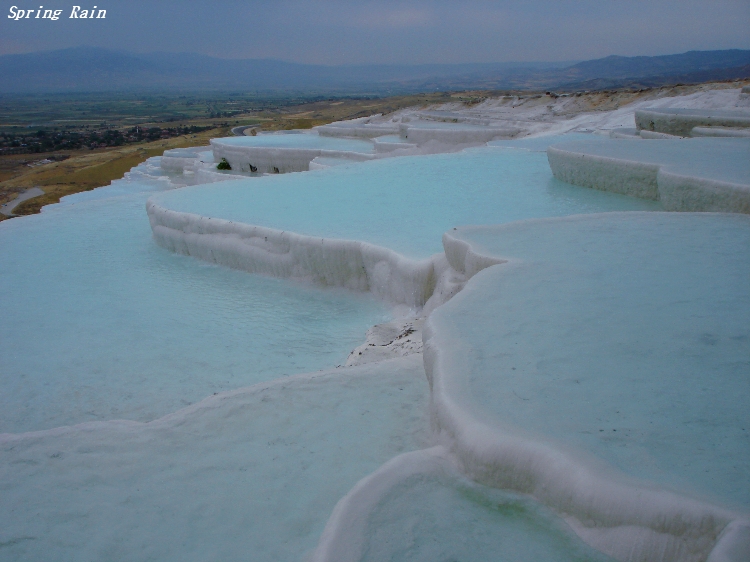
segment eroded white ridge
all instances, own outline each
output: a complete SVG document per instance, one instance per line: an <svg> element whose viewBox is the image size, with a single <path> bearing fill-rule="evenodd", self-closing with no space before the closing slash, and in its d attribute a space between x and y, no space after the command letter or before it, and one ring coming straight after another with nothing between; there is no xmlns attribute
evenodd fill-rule
<svg viewBox="0 0 750 562"><path fill-rule="evenodd" d="M305 279L326 286L336 286L358 291L369 291L386 301L396 305L404 305L429 312L461 289L463 278L450 269L444 256L440 254L421 260L409 259L391 250L361 241L331 239L301 235L296 233L169 210L149 200L147 210L155 241L169 250L233 268L283 278Z"/></svg>

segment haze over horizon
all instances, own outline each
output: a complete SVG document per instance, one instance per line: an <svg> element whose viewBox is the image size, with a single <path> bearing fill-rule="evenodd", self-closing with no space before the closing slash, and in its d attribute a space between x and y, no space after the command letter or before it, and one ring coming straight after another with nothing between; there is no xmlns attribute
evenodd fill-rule
<svg viewBox="0 0 750 562"><path fill-rule="evenodd" d="M750 49L750 3L745 0L671 0L657 1L533 0L523 2L469 0L459 4L447 1L285 0L271 3L254 0L223 0L209 4L195 0L129 0L99 1L98 8L107 10L106 20L76 20L68 17L72 5L33 3L15 0L6 4L0 22L0 55L24 53L84 46L102 47L138 53L156 52L192 52L221 58L282 60L299 63L333 65L352 64L425 64L554 61L579 61L615 55L628 56L673 54L693 50ZM12 5L22 9L52 8L64 10L58 21L34 19L15 21L7 16Z"/></svg>

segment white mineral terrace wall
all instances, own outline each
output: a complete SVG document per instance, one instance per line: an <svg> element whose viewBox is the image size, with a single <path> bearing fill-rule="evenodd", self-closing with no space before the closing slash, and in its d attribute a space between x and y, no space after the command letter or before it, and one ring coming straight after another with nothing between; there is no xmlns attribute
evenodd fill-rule
<svg viewBox="0 0 750 562"><path fill-rule="evenodd" d="M444 255L439 254L423 260L408 259L391 250L364 242L349 240L327 239L169 210L149 201L147 210L155 241L166 249L232 268L282 278L294 278L308 280L318 284L370 292L389 303L408 306L428 312L449 299L461 289L464 278L449 267Z"/></svg>
<svg viewBox="0 0 750 562"><path fill-rule="evenodd" d="M431 141L436 141L453 144L465 144L482 143L501 138L508 139L516 136L520 133L520 129L513 127L484 127L477 125L470 125L466 127L454 126L454 119L444 121L446 126L440 127L438 122L432 120L433 127L421 127L410 122L398 124L387 124L379 125L363 123L359 124L355 122L351 125L335 124L315 127L319 134L325 136L338 136L372 138L388 135L397 134L415 144L421 144Z"/></svg>
<svg viewBox="0 0 750 562"><path fill-rule="evenodd" d="M666 211L702 211L750 213L750 186L702 177L695 177L681 174L664 165L588 154L552 146L547 151L550 166L555 177L562 181L576 185L648 199L660 201Z"/></svg>
<svg viewBox="0 0 750 562"><path fill-rule="evenodd" d="M198 148L181 148L175 149L165 150L160 161L160 165L162 169L173 172L182 172L186 169L191 168L195 165L196 160L200 158L200 153L206 149Z"/></svg>
<svg viewBox="0 0 750 562"><path fill-rule="evenodd" d="M380 140L377 138L373 139L376 154L381 154L396 151L394 150L411 149L416 148L417 144L402 142L396 142L385 140Z"/></svg>
<svg viewBox="0 0 750 562"><path fill-rule="evenodd" d="M674 113L662 110L648 108L635 110L635 120L638 130L654 131L677 136L690 136L693 127L750 127L750 112L737 110L736 115L730 115L726 112L711 112L707 110L693 113Z"/></svg>
<svg viewBox="0 0 750 562"><path fill-rule="evenodd" d="M182 172L187 168L193 165L197 156L169 156L165 154L161 157L161 161L160 165L162 169L175 172Z"/></svg>
<svg viewBox="0 0 750 562"><path fill-rule="evenodd" d="M262 147L256 146L237 146L225 144L211 140L215 160L219 162L222 158L226 159L235 171L246 172L252 172L251 165L255 167L258 173L282 173L308 171L310 162L318 156L345 158L355 161L361 161L373 159L375 155L348 151L338 151L319 149Z"/></svg>
<svg viewBox="0 0 750 562"><path fill-rule="evenodd" d="M659 200L659 190L657 180L660 165L656 164L636 162L564 150L549 146L547 153L550 166L554 176L558 179L570 184L653 200Z"/></svg>
<svg viewBox="0 0 750 562"><path fill-rule="evenodd" d="M750 128L722 127L694 127L691 131L691 137L715 137L738 138L750 138Z"/></svg>
<svg viewBox="0 0 750 562"><path fill-rule="evenodd" d="M450 373L442 369L441 346L446 343L437 338L428 318L424 333L425 367L431 388L432 412L437 429L452 442L451 451L461 462L463 471L474 480L490 486L526 493L563 514L570 525L589 544L617 559L625 561L650 560L665 562L705 561L718 539L717 551L732 550L738 544L750 547L750 524L729 511L669 492L611 480L606 473L587 466L563 451L486 425L462 408L452 397L455 393ZM743 558L716 555L709 560L729 560L740 562Z"/></svg>
<svg viewBox="0 0 750 562"><path fill-rule="evenodd" d="M341 125L334 124L315 127L315 129L321 136L343 137L373 138L386 135L397 134L399 133L398 125L371 125L363 123L358 125L356 121L353 121L354 125Z"/></svg>
<svg viewBox="0 0 750 562"><path fill-rule="evenodd" d="M507 127L503 128L492 127L482 128L462 128L458 127L432 128L424 128L401 124L399 132L401 137L417 144L422 144L432 140L446 143L457 144L483 143L498 139L511 139L520 133L520 129Z"/></svg>

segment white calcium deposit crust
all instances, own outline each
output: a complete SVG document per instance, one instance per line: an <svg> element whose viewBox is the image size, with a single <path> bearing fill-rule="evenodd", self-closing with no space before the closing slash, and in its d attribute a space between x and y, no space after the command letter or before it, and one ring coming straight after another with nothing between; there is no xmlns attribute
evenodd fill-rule
<svg viewBox="0 0 750 562"><path fill-rule="evenodd" d="M608 139L596 142L582 141L550 146L547 152L551 170L558 179L576 185L660 201L667 211L712 211L750 213L750 141L743 138L699 138L701 139L632 141L624 139Z"/></svg>
<svg viewBox="0 0 750 562"><path fill-rule="evenodd" d="M353 240L340 240L320 238L169 210L149 201L147 209L155 240L167 249L232 268L284 278L306 279L322 285L342 287L359 291L369 291L388 302L421 309L437 291L438 302L429 303L432 308L450 297L454 291L438 280L449 267L439 255L425 260L410 260L388 249Z"/></svg>
<svg viewBox="0 0 750 562"><path fill-rule="evenodd" d="M737 109L733 110L673 108L643 108L635 111L635 120L638 130L652 131L679 136L690 136L693 127L717 127L750 128L750 110Z"/></svg>

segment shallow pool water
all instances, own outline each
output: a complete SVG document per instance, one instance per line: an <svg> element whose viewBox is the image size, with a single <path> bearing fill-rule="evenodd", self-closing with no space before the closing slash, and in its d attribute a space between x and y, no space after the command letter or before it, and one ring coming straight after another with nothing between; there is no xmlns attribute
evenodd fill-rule
<svg viewBox="0 0 750 562"><path fill-rule="evenodd" d="M415 562L451 561L476 562L494 561L501 562L614 562L610 558L596 551L581 541L565 523L551 512L529 498L478 485L462 478L433 475L419 475L407 479L394 487L368 517L369 528L362 562L379 562L385 560L407 560Z"/></svg>
<svg viewBox="0 0 750 562"><path fill-rule="evenodd" d="M166 414L212 394L295 373L311 371L344 363L349 351L362 342L368 327L389 317L383 306L366 295L318 288L229 270L170 253L154 244L144 206L150 192L139 192L85 202L88 194L79 196L76 203L0 224L0 289L4 295L0 328L0 433L27 431L97 420L123 418L145 421ZM115 185L109 193L121 193L124 189Z"/></svg>
<svg viewBox="0 0 750 562"><path fill-rule="evenodd" d="M750 306L750 264L746 250L750 242L750 216L736 214L682 213L621 213L570 219L535 221L502 227L480 227L455 233L479 252L511 260L479 273L459 295L431 315L445 353L445 368L460 389L466 410L498 428L513 428L602 459L629 475L692 494L711 497L746 510L750 503L747 475L750 470Z"/></svg>
<svg viewBox="0 0 750 562"><path fill-rule="evenodd" d="M213 185L192 187L155 195L154 202L169 209L322 237L361 240L392 249L410 257L422 258L442 251L442 233L455 226L466 224L495 224L530 218L618 210L659 210L659 203L568 185L553 178L545 153L483 147L453 154L394 158L336 166L331 169L234 181Z"/></svg>
<svg viewBox="0 0 750 562"><path fill-rule="evenodd" d="M0 487L3 491L0 517L0 560L52 560L70 562L111 560L134 561L302 561L314 549L334 505L359 481L395 455L421 447L427 438L427 384L418 355L398 360L276 381L217 397L148 424L114 422L13 436L0 436Z"/></svg>

